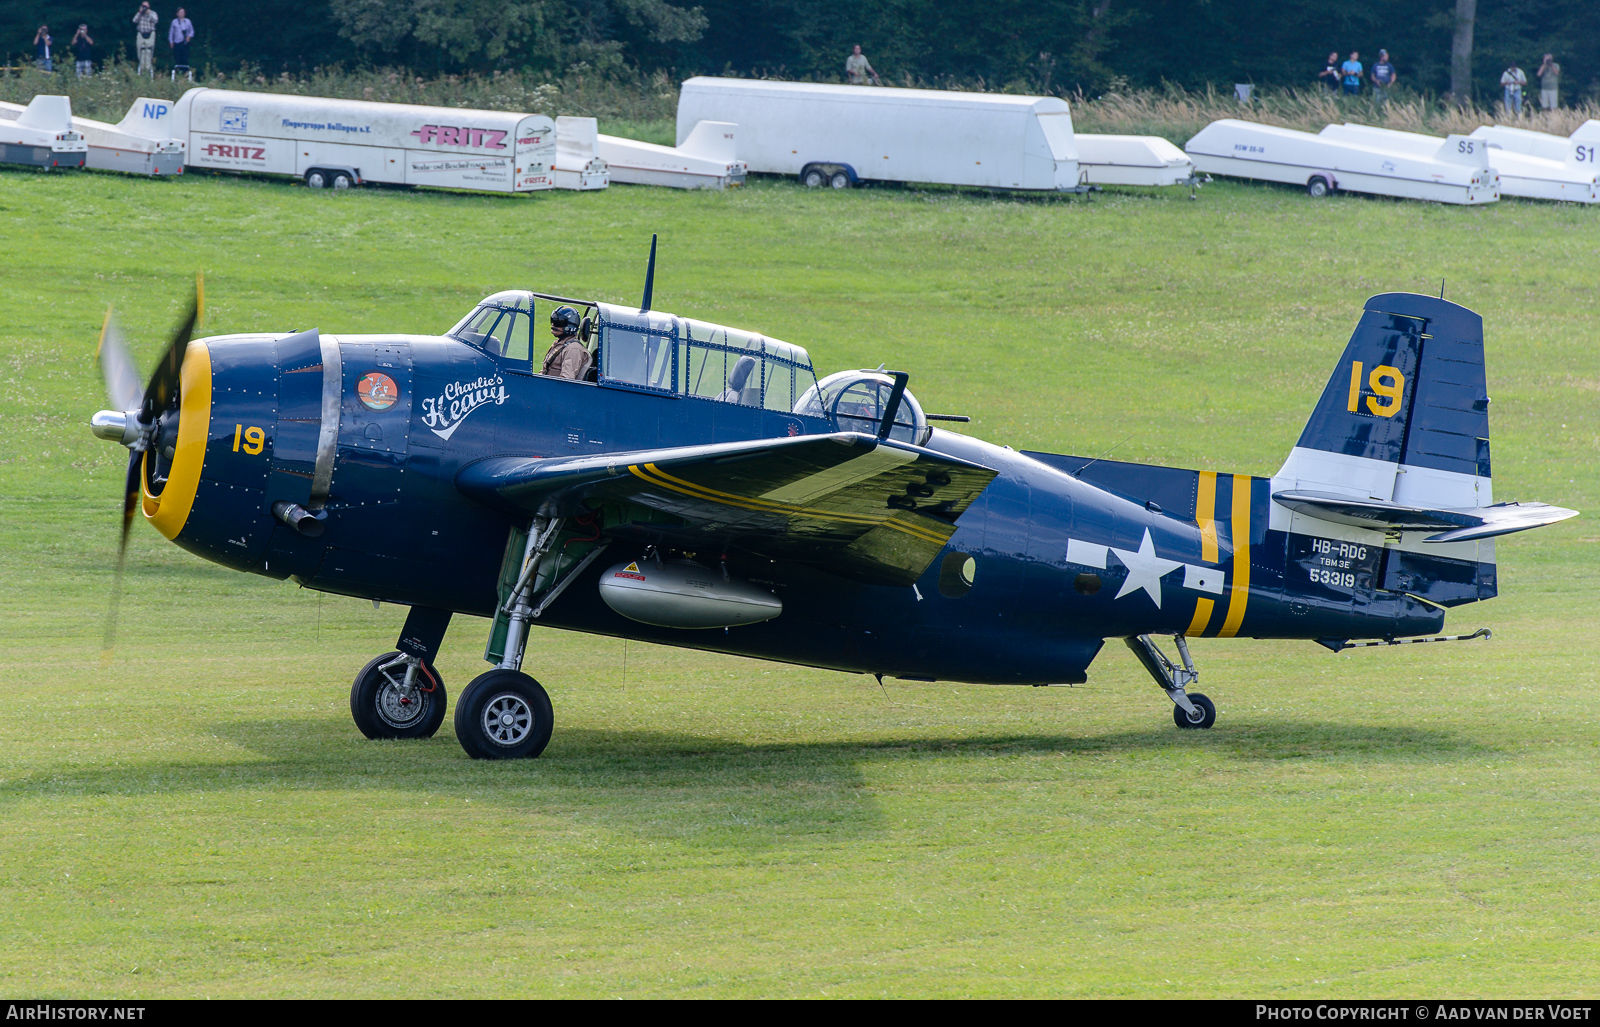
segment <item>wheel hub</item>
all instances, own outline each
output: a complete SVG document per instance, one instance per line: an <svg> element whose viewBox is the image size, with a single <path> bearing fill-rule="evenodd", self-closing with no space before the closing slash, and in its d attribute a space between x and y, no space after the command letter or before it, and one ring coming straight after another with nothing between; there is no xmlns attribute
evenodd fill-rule
<svg viewBox="0 0 1600 1027"><path fill-rule="evenodd" d="M512 693L502 693L493 697L485 704L482 721L485 736L495 744L507 747L515 746L525 740L532 732L534 719L533 710L522 697Z"/></svg>
<svg viewBox="0 0 1600 1027"><path fill-rule="evenodd" d="M386 682L379 690L376 699L376 710L380 718L392 727L399 728L408 727L422 716L427 707L425 696L420 694L415 698L407 698L395 685Z"/></svg>

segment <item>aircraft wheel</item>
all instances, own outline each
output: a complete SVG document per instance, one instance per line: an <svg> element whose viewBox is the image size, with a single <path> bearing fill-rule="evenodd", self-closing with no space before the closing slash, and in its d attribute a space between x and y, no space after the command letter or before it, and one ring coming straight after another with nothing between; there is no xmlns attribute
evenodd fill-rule
<svg viewBox="0 0 1600 1027"><path fill-rule="evenodd" d="M398 739L427 738L433 736L443 721L447 703L447 693L438 671L426 665L418 672L418 687L413 698L407 700L387 675L399 676L404 672L398 666L386 674L379 668L401 655L392 650L371 660L355 678L350 695L351 714L357 726L368 739Z"/></svg>
<svg viewBox="0 0 1600 1027"><path fill-rule="evenodd" d="M1314 176L1309 181L1306 188L1309 195L1314 198L1320 198L1325 197L1333 191L1327 179L1321 176Z"/></svg>
<svg viewBox="0 0 1600 1027"><path fill-rule="evenodd" d="M849 188L851 183L847 174L842 171L833 173L829 183L832 188L837 190Z"/></svg>
<svg viewBox="0 0 1600 1027"><path fill-rule="evenodd" d="M307 171L304 177L307 187L314 189L320 189L325 188L328 184L326 173L319 169L312 169Z"/></svg>
<svg viewBox="0 0 1600 1027"><path fill-rule="evenodd" d="M335 172L332 177L331 186L337 190L350 189L353 184L351 177L347 174L343 172Z"/></svg>
<svg viewBox="0 0 1600 1027"><path fill-rule="evenodd" d="M1216 708L1210 699L1201 693L1188 693L1187 697L1196 708L1200 715L1198 719L1193 719L1191 715L1181 707L1174 705L1174 721L1179 728L1188 729L1205 729L1213 726L1216 719Z"/></svg>
<svg viewBox="0 0 1600 1027"><path fill-rule="evenodd" d="M819 188L828 180L821 170L813 168L807 171L803 178L803 184L808 188Z"/></svg>
<svg viewBox="0 0 1600 1027"><path fill-rule="evenodd" d="M548 695L537 681L518 671L496 669L481 675L470 683L457 702L454 718L457 737L466 753L474 759L510 759L538 757L548 744L553 730L553 711Z"/></svg>

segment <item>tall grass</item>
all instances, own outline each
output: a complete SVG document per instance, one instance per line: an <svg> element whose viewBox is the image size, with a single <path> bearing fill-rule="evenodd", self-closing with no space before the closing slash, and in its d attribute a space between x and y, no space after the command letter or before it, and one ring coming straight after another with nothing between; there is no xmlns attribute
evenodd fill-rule
<svg viewBox="0 0 1600 1027"><path fill-rule="evenodd" d="M208 69L194 81L141 78L129 63L110 62L91 78L79 79L69 70L48 74L29 67L0 74L0 99L24 103L40 92L69 94L75 114L104 120L119 121L137 96L177 99L190 85L403 103L597 117L609 133L671 144L679 87L666 73L608 76L575 73L556 79L513 73L423 79L402 69L319 69L307 74L269 77L250 67L231 72ZM1448 104L1430 97L1404 94L1386 104L1319 91L1261 91L1246 105L1213 88L1189 91L1170 86L1161 90L1115 90L1099 96L1068 95L1077 129L1084 132L1159 135L1180 145L1211 121L1231 117L1315 132L1328 123L1351 122L1433 134L1467 133L1483 124L1504 123L1565 136L1589 118L1600 119L1600 105L1592 100L1546 113L1530 102L1519 117L1500 105ZM988 92L986 83L932 83Z"/></svg>
<svg viewBox="0 0 1600 1027"><path fill-rule="evenodd" d="M553 81L531 75L494 73L490 76L449 76L425 79L400 69L345 70L335 67L297 76L284 73L271 78L248 66L230 73L211 69L196 73L194 82L162 76L152 79L139 76L134 65L110 61L90 78L78 79L70 68L48 74L29 67L0 74L0 99L25 104L37 93L69 95L76 115L115 122L121 119L138 96L175 99L194 86L439 106L583 116L627 123L655 123L675 118L678 88L666 74L613 77L573 74Z"/></svg>
<svg viewBox="0 0 1600 1027"><path fill-rule="evenodd" d="M1380 106L1367 97L1346 97L1326 92L1289 90L1258 93L1248 104L1210 88L1192 91L1171 88L1161 91L1146 90L1110 93L1091 99L1079 94L1071 98L1075 128L1082 132L1159 135L1181 144L1213 120L1235 118L1311 132L1320 131L1326 124L1348 122L1437 135L1466 134L1485 124L1507 124L1566 137L1587 119L1600 119L1600 107L1593 100L1547 112L1537 110L1537 102L1526 103L1520 117L1501 105L1449 104L1428 97L1403 95Z"/></svg>

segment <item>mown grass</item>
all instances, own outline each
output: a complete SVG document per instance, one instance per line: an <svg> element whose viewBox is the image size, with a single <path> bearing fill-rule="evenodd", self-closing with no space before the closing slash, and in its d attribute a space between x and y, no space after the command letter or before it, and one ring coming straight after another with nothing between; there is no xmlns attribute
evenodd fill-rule
<svg viewBox="0 0 1600 1027"><path fill-rule="evenodd" d="M972 431L999 444L1267 473L1291 446L1367 295L1392 288L1446 293L1486 315L1497 494L1592 509L1600 497L1600 357L1595 346L1599 211L1510 201L1471 210L1219 183L1188 199L1128 190L1083 204L887 189L833 195L766 181L723 195L632 188L511 198L385 191L324 195L281 183L194 175L167 182L0 171L0 623L10 672L0 720L0 991L15 995L859 995L1595 995L1600 959L1595 705L1600 537L1588 516L1501 543L1501 599L1452 614L1450 629L1494 628L1492 642L1331 655L1311 644L1202 639L1194 648L1221 718L1209 733L1176 732L1165 700L1118 644L1108 645L1084 687L1034 690L891 682L539 631L528 664L554 695L558 730L544 759L507 765L469 762L446 727L422 744L367 743L348 722L348 678L393 639L403 614L205 565L138 527L115 659L98 660L123 458L83 427L102 402L92 348L106 303L114 302L146 368L203 267L212 333L257 329L439 332L487 291L514 286L621 299L637 295L649 234L662 233L656 305L805 344L820 367L903 365L927 409L974 414ZM459 619L440 662L452 694L479 671L484 622Z"/></svg>

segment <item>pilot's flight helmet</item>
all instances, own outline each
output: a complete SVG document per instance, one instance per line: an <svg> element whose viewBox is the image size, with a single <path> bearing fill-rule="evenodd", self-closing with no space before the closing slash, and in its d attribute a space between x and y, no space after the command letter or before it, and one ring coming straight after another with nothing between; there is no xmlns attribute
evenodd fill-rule
<svg viewBox="0 0 1600 1027"><path fill-rule="evenodd" d="M563 337L576 334L580 329L581 320L576 310L570 306L564 305L555 309L551 315L551 326Z"/></svg>

